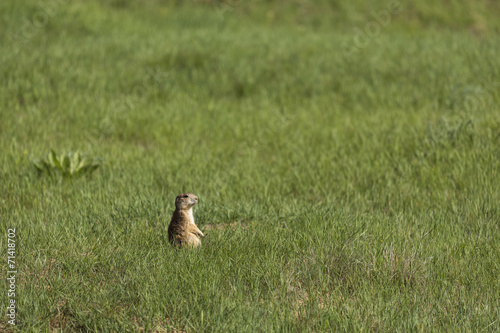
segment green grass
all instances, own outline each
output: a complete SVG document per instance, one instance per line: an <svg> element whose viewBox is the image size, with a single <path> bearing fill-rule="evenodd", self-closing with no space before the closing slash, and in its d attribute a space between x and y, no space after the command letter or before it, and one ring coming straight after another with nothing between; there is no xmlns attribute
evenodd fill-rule
<svg viewBox="0 0 500 333"><path fill-rule="evenodd" d="M2 286L0 332L76 331L299 332L421 332L444 331L497 332L500 325L500 233L500 66L499 5L494 1L402 2L401 11L359 50L346 57L343 46L355 46L356 32L374 19L369 12L383 10L390 2L336 1L232 1L225 12L207 2L150 1L139 4L123 0L61 2L43 24L23 30L23 25L41 12L39 1L3 1L0 5L0 28L3 33L0 56L0 219L1 277L7 273L7 228L16 228L16 286L17 326L7 323L7 282ZM177 194L188 191L200 196L194 217L206 236L199 250L176 250L167 242L166 231ZM64 180L38 173L32 161L44 157L52 149L63 154L78 151L104 162L91 176Z"/></svg>

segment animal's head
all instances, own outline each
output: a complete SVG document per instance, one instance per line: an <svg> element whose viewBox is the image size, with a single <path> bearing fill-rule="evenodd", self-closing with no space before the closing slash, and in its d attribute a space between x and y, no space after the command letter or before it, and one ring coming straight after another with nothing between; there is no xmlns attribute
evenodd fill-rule
<svg viewBox="0 0 500 333"><path fill-rule="evenodd" d="M191 193L185 193L177 196L175 201L175 205L178 210L187 210L191 209L194 205L196 205L198 201L198 197Z"/></svg>

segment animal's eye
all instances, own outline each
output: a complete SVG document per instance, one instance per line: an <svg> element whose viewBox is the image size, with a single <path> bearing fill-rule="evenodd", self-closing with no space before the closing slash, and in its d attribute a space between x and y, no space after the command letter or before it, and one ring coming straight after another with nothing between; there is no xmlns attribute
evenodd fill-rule
<svg viewBox="0 0 500 333"><path fill-rule="evenodd" d="M187 198L188 198L188 195L185 195L182 197Z"/></svg>

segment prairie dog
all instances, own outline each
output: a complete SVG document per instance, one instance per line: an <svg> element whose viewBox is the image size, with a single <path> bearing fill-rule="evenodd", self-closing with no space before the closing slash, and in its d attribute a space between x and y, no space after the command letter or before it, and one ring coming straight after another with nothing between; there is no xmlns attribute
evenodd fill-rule
<svg viewBox="0 0 500 333"><path fill-rule="evenodd" d="M192 207L198 203L198 197L191 193L185 193L177 196L175 202L176 209L173 213L170 224L168 228L168 236L170 243L177 247L190 247L194 248L201 245L200 237L204 237L204 235L195 224Z"/></svg>

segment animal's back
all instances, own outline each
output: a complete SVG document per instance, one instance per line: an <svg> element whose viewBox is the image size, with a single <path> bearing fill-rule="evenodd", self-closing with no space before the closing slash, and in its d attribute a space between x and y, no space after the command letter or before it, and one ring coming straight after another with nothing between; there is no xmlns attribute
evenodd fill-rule
<svg viewBox="0 0 500 333"><path fill-rule="evenodd" d="M173 214L168 230L168 234L169 240L172 244L180 247L187 246L195 247L201 245L201 241L196 234L199 229L190 221L190 217L186 212L176 210Z"/></svg>

